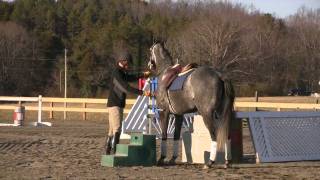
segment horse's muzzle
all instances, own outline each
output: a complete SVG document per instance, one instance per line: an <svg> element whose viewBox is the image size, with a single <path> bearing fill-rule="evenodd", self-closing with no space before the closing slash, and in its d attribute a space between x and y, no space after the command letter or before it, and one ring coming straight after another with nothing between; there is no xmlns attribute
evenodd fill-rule
<svg viewBox="0 0 320 180"><path fill-rule="evenodd" d="M154 61L152 60L151 59L148 63L148 65L149 69L153 71L156 70L156 65Z"/></svg>

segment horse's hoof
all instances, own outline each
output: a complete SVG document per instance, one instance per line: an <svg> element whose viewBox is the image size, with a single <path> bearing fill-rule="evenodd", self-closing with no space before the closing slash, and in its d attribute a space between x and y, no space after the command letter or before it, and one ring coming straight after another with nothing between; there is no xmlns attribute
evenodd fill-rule
<svg viewBox="0 0 320 180"><path fill-rule="evenodd" d="M169 165L175 165L176 164L175 160L176 162L177 157L173 156L169 161L169 163L168 161Z"/></svg>
<svg viewBox="0 0 320 180"><path fill-rule="evenodd" d="M230 167L230 165L229 161L226 161L224 165L225 170L226 169Z"/></svg>
<svg viewBox="0 0 320 180"><path fill-rule="evenodd" d="M164 160L158 160L157 163L158 166L163 166L165 164Z"/></svg>
<svg viewBox="0 0 320 180"><path fill-rule="evenodd" d="M165 163L164 159L165 161L165 157L160 157L158 161L157 162L158 167L159 166L163 166Z"/></svg>
<svg viewBox="0 0 320 180"><path fill-rule="evenodd" d="M212 168L213 164L214 166L214 161L210 160L209 161L209 162L204 165L203 169L208 169Z"/></svg>
<svg viewBox="0 0 320 180"><path fill-rule="evenodd" d="M206 169L210 169L212 167L209 167L206 163L203 167L204 171Z"/></svg>

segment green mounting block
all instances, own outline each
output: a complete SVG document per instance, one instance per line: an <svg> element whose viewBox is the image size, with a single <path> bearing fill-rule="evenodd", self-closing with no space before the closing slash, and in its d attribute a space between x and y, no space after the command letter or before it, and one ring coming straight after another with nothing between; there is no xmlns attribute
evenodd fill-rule
<svg viewBox="0 0 320 180"><path fill-rule="evenodd" d="M131 134L130 144L117 144L116 154L112 155L102 155L101 161L101 165L104 166L110 167L123 166L152 166L156 164L156 136L154 135L146 135L139 133L133 133L135 134Z"/></svg>

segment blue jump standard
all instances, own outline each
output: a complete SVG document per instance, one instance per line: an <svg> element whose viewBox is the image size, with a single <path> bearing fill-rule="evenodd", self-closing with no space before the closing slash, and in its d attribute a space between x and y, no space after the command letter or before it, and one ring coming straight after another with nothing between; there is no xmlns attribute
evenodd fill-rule
<svg viewBox="0 0 320 180"><path fill-rule="evenodd" d="M133 133L135 134L131 134L130 144L118 144L116 149L116 153L113 155L102 155L101 161L101 165L104 166L110 167L125 166L152 166L156 164L156 136L154 135L146 135L139 133Z"/></svg>

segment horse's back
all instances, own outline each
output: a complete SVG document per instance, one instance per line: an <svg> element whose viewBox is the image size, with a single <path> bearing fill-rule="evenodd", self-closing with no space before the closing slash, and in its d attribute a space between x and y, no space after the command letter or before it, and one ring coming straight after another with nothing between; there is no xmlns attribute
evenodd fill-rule
<svg viewBox="0 0 320 180"><path fill-rule="evenodd" d="M221 95L221 87L223 86L222 82L219 77L220 77L219 72L212 68L208 67L198 67L192 72L190 76L188 76L183 87L182 91L169 91L168 94L170 100L169 104L170 103L174 110L173 112L176 114L182 114L190 112L193 112L197 110L201 110L205 108L211 109L215 107L217 103L216 102Z"/></svg>
<svg viewBox="0 0 320 180"><path fill-rule="evenodd" d="M215 69L211 67L199 67L193 72L190 79L191 83L191 85L201 88L207 87L205 88L213 87L222 82L220 76L221 78L221 73Z"/></svg>
<svg viewBox="0 0 320 180"><path fill-rule="evenodd" d="M215 69L211 67L199 67L194 71L190 77L190 80L187 86L191 89L192 89L193 98L195 103L198 108L203 109L209 109L207 110L214 108L220 103L220 99L223 93L223 82L220 77L221 77L221 73Z"/></svg>

